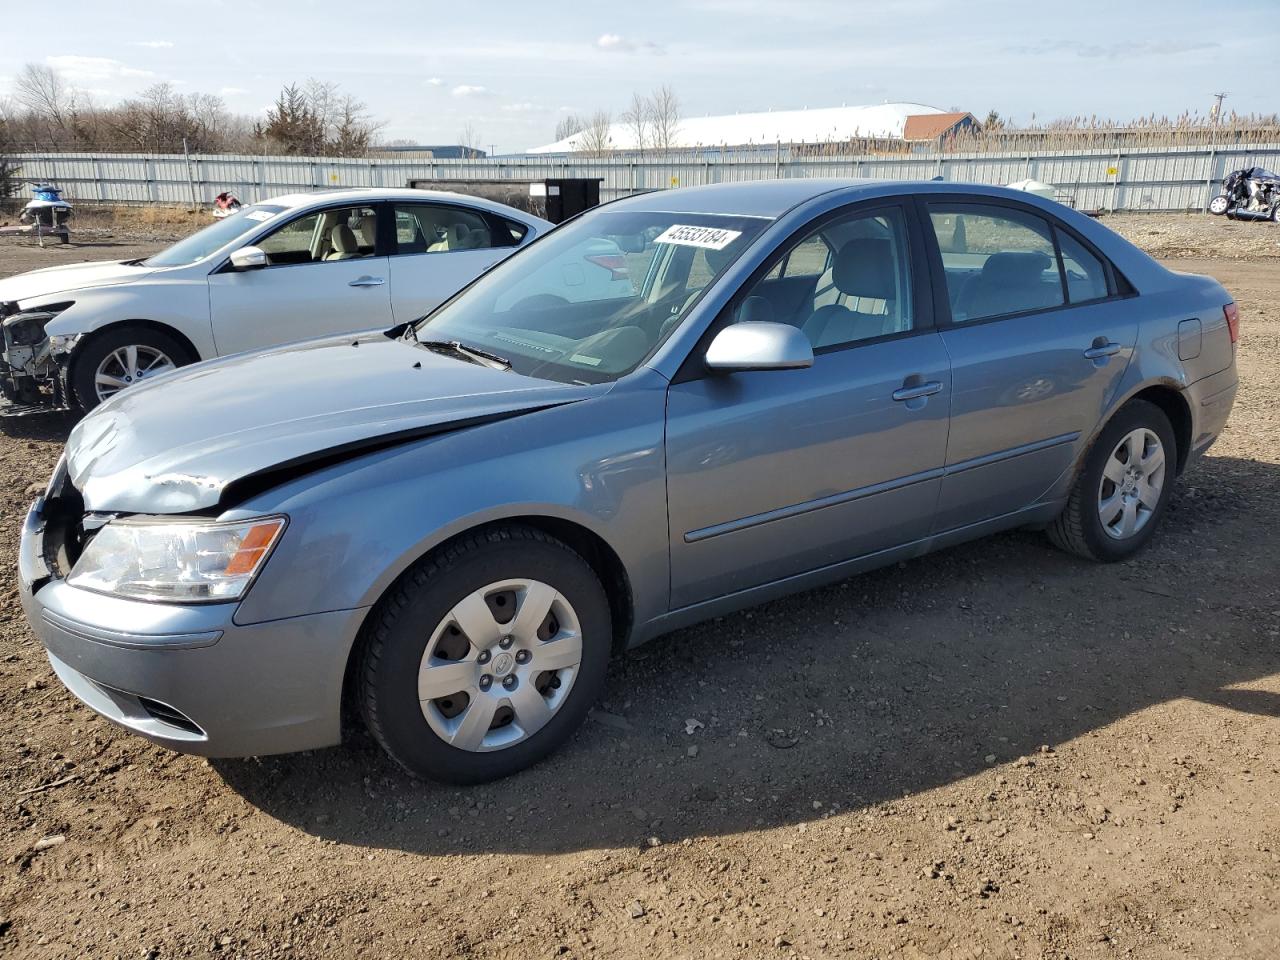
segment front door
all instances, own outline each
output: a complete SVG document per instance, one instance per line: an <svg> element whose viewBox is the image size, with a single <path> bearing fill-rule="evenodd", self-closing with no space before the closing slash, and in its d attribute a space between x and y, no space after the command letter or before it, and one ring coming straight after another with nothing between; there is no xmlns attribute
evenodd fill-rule
<svg viewBox="0 0 1280 960"><path fill-rule="evenodd" d="M268 255L268 266L242 272L225 267L209 276L213 333L219 355L226 355L325 335L387 328L393 325L387 257L377 255L376 206L350 206L312 211L289 222L256 243Z"/></svg>
<svg viewBox="0 0 1280 960"><path fill-rule="evenodd" d="M921 250L902 207L888 206L826 218L792 245L727 307L726 321L763 320L799 325L815 347L815 363L808 369L678 377L669 390L666 440L673 608L678 608L925 538L933 521L946 445L951 376L942 340L928 323L927 288L911 270L911 249Z"/></svg>
<svg viewBox="0 0 1280 960"><path fill-rule="evenodd" d="M1119 386L1136 341L1137 326L1131 304L1116 296L1116 278L1106 263L1074 234L1021 204L929 202L927 206L945 274L951 317L940 333L951 360L954 387L946 470L935 529L940 532L1018 512L1042 499L1080 456Z"/></svg>

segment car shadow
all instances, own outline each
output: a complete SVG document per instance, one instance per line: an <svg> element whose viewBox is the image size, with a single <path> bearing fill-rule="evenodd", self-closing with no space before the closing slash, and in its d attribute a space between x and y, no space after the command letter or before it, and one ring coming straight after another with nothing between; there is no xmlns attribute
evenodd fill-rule
<svg viewBox="0 0 1280 960"><path fill-rule="evenodd" d="M79 411L59 410L41 410L22 415L0 417L0 431L12 439L65 443L70 431L83 415Z"/></svg>
<svg viewBox="0 0 1280 960"><path fill-rule="evenodd" d="M1054 550L1035 532L1017 532L962 546L670 634L618 659L611 669L605 700L566 748L531 770L493 784L463 789L418 782L401 773L360 730L341 748L282 757L213 761L225 782L252 804L305 832L337 842L421 853L471 852L544 853L682 840L793 824L918 793L1060 745L1144 709L1181 697L1253 714L1280 716L1280 696L1247 685L1280 670L1273 615L1258 598L1272 597L1280 513L1280 466L1231 458L1210 458L1180 480L1161 534L1137 560L1115 565L1090 564Z"/></svg>

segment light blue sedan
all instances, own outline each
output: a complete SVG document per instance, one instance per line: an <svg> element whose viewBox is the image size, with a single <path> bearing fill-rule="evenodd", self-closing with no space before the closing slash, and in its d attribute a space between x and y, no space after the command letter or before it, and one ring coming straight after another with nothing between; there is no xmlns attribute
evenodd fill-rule
<svg viewBox="0 0 1280 960"><path fill-rule="evenodd" d="M96 711L135 732L181 751L227 756L303 750L339 743L345 690L385 750L411 774L465 783L506 775L540 759L571 735L601 691L609 657L673 628L1003 529L1036 525L1063 549L1103 562L1129 558L1154 536L1176 476L1222 432L1236 394L1237 307L1213 279L1171 273L1100 224L1053 202L997 188L938 183L790 180L687 189L630 198L593 210L519 251L422 320L381 334L318 341L196 365L119 394L87 416L72 433L63 461L26 519L20 562L22 603L62 682ZM566 263L565 251L595 249L629 295L603 297Z"/></svg>

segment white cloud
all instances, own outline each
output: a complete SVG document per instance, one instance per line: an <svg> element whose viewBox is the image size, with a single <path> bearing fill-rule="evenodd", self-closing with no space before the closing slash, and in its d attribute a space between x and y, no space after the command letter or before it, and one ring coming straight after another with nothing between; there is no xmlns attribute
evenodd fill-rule
<svg viewBox="0 0 1280 960"><path fill-rule="evenodd" d="M451 90L451 94L456 97L464 97L483 96L487 95L489 91L485 86L477 85L458 85Z"/></svg>
<svg viewBox="0 0 1280 960"><path fill-rule="evenodd" d="M445 81L439 77L431 77L425 81L425 84L434 87L441 87L445 85Z"/></svg>
<svg viewBox="0 0 1280 960"><path fill-rule="evenodd" d="M233 86L224 86L218 90L219 96L226 97L239 96L249 92L247 89Z"/></svg>
<svg viewBox="0 0 1280 960"><path fill-rule="evenodd" d="M640 52L660 54L664 51L660 45L652 41L638 41L613 33L606 33L598 37L595 43L597 49L607 52Z"/></svg>
<svg viewBox="0 0 1280 960"><path fill-rule="evenodd" d="M166 49L174 47L174 43L166 40L152 40L148 41L132 41L129 45L151 49Z"/></svg>
<svg viewBox="0 0 1280 960"><path fill-rule="evenodd" d="M501 110L508 112L528 112L539 111L543 109L535 103L525 101L501 105Z"/></svg>
<svg viewBox="0 0 1280 960"><path fill-rule="evenodd" d="M155 77L154 73L150 71L131 67L117 60L111 58L70 55L59 55L46 57L46 63L61 74L71 83L80 86L90 83L123 79L134 79Z"/></svg>

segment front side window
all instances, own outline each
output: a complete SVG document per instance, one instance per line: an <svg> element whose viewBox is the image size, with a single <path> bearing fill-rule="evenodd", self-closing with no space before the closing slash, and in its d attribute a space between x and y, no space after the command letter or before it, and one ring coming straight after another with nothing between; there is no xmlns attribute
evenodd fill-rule
<svg viewBox="0 0 1280 960"><path fill-rule="evenodd" d="M499 229L495 230L488 219L478 211L441 204L415 203L399 203L394 206L396 249L398 254L444 253L511 246L520 242L509 226L499 224Z"/></svg>
<svg viewBox="0 0 1280 960"><path fill-rule="evenodd" d="M813 231L785 250L777 264L736 299L732 314L733 322L754 321L782 322L801 328L816 350L910 331L914 324L908 256L908 235L900 209L890 209L838 217Z"/></svg>
<svg viewBox="0 0 1280 960"><path fill-rule="evenodd" d="M601 210L560 227L498 265L461 294L421 321L412 332L419 340L453 340L507 359L518 373L570 382L608 382L636 368L680 325L706 287L736 259L769 222L762 218L661 212Z"/></svg>
<svg viewBox="0 0 1280 960"><path fill-rule="evenodd" d="M278 205L264 204L253 204L200 230L147 259L144 265L154 267L184 266L202 260L241 237L245 237L261 228L263 224L282 214L286 208Z"/></svg>
<svg viewBox="0 0 1280 960"><path fill-rule="evenodd" d="M376 212L373 207L357 206L315 211L291 221L258 242L257 246L267 254L269 266L281 266L365 258L374 256L376 243Z"/></svg>
<svg viewBox="0 0 1280 960"><path fill-rule="evenodd" d="M959 323L1061 306L1064 302L1063 286L1051 226L1045 219L1024 211L999 206L964 203L928 203L930 219L940 249L953 321Z"/></svg>

